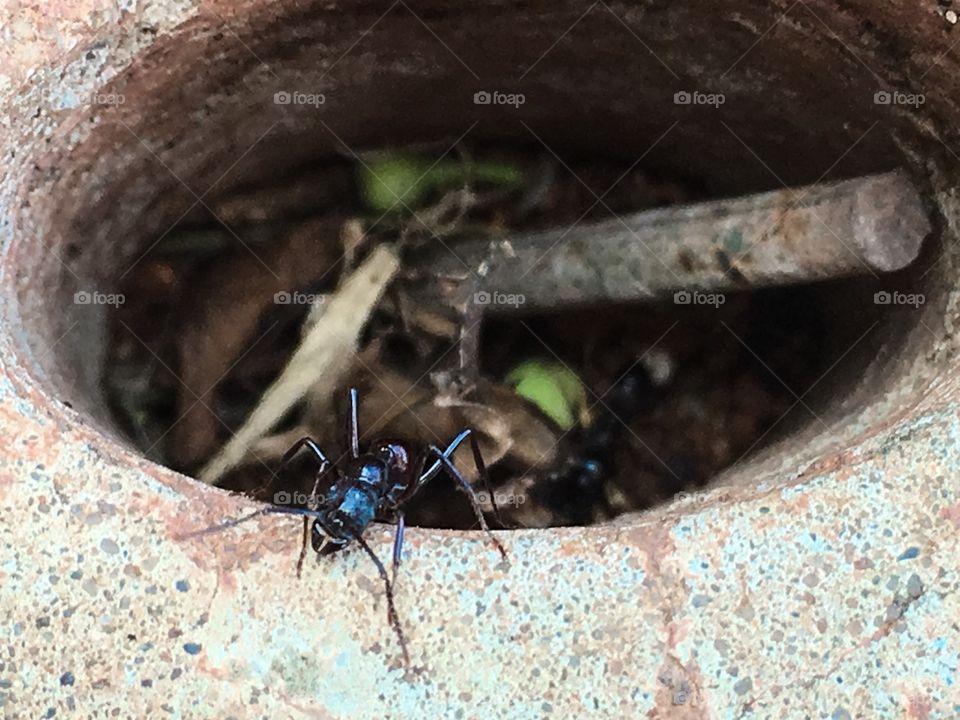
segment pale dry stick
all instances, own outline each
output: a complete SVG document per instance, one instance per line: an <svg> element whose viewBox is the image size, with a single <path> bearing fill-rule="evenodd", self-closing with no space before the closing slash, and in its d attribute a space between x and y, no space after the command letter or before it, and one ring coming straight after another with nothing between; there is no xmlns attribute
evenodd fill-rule
<svg viewBox="0 0 960 720"><path fill-rule="evenodd" d="M322 306L315 306L310 312L321 314L288 362L281 374L266 391L243 425L225 446L208 462L198 477L204 482L212 484L243 460L249 448L259 441L304 394L321 378L332 386L338 385L338 378L330 377L330 372L341 372L350 365L342 360L353 356L359 336L369 316L400 267L396 248L381 244Z"/></svg>
<svg viewBox="0 0 960 720"><path fill-rule="evenodd" d="M668 299L677 291L729 291L805 283L862 274L890 272L904 268L916 258L923 240L931 228L921 196L903 173L894 172L804 188L645 211L608 220L543 231L514 233L498 241L482 238L457 242L455 260L436 247L426 246L412 259L411 266L428 268L431 274L414 300L426 304L439 292L448 305L482 304L484 313L502 313L585 304ZM463 265L487 268L487 273L464 274ZM675 300L689 303L689 293Z"/></svg>

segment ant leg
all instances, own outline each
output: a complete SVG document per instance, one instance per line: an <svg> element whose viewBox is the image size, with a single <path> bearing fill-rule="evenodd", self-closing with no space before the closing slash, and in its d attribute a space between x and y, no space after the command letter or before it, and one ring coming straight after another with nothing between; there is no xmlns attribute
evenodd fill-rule
<svg viewBox="0 0 960 720"><path fill-rule="evenodd" d="M282 457L276 472L262 485L250 493L254 497L258 496L262 491L270 487L274 481L296 454L305 446L309 448L314 456L320 461L322 468L324 463L328 464L332 464L314 440L309 437L303 437L287 450Z"/></svg>
<svg viewBox="0 0 960 720"><path fill-rule="evenodd" d="M327 465L331 464L329 460L314 440L309 437L304 437L299 440L285 452L281 459L280 465L278 469L278 473L283 470L293 457L298 453L300 449L306 446L321 463L321 465Z"/></svg>
<svg viewBox="0 0 960 720"><path fill-rule="evenodd" d="M315 482L310 494L307 499L307 508L312 511L317 511L320 505L317 495L318 488L329 466L329 461L324 461L317 473ZM297 564L297 577L300 578L304 561L307 553L307 545L310 535L310 529L308 516L304 516L303 523L303 536L301 550Z"/></svg>
<svg viewBox="0 0 960 720"><path fill-rule="evenodd" d="M435 445L428 446L428 450L437 456L437 460L448 472L467 495L471 503L472 507L482 529L488 536L494 544L504 560L508 559L506 550L496 537L490 531L475 493L473 489L449 458L448 453L452 453L457 447L454 443L459 444L467 435L470 431L465 429L445 452ZM420 485L433 477L432 468L420 478Z"/></svg>
<svg viewBox="0 0 960 720"><path fill-rule="evenodd" d="M397 516L397 524L395 534L393 550L393 559L392 572L393 582L396 582L397 571L402 560L402 549L405 531L405 516L402 511L398 511Z"/></svg>
<svg viewBox="0 0 960 720"><path fill-rule="evenodd" d="M301 578L303 565L307 554L307 545L310 534L309 518L304 515L303 522L302 545L296 566L296 575L299 580Z"/></svg>
<svg viewBox="0 0 960 720"><path fill-rule="evenodd" d="M418 487L433 479L441 470L444 466L441 459L437 459L427 470L423 472L417 482ZM440 455L449 458L456 450L466 437L471 434L471 429L465 429L458 435L454 439Z"/></svg>
<svg viewBox="0 0 960 720"><path fill-rule="evenodd" d="M312 495L315 496L320 479L332 464L328 458L315 441L309 437L303 437L287 450L281 458L276 474L279 475L302 448L306 446L320 463L320 467L317 473L317 480ZM316 509L312 507L309 509Z"/></svg>
<svg viewBox="0 0 960 720"><path fill-rule="evenodd" d="M501 515L496 501L496 497L489 482L489 478L476 436L472 429L468 428L460 433L448 446L442 454L449 459L462 442L469 437L474 460L478 473L485 490L490 498L494 514L501 527L506 527ZM437 475L443 466L441 461L437 460L419 479L418 486L423 484Z"/></svg>
<svg viewBox="0 0 960 720"><path fill-rule="evenodd" d="M496 496L489 482L489 478L476 435L469 429L463 431L470 433L469 438L476 468L484 488L490 499L494 515L498 523L502 527L507 527L504 523L496 500Z"/></svg>
<svg viewBox="0 0 960 720"><path fill-rule="evenodd" d="M350 442L352 457L355 459L359 457L359 439L358 416L358 393L356 388L351 388L349 392L350 398Z"/></svg>
<svg viewBox="0 0 960 720"><path fill-rule="evenodd" d="M410 666L410 659L405 635L401 626L394 602L393 586L383 564L359 533L353 537L375 564L379 574L385 585L388 608L388 620L397 637L403 653L405 665Z"/></svg>
<svg viewBox="0 0 960 720"><path fill-rule="evenodd" d="M320 462L321 466L317 472L316 480L308 500L308 509L316 511L316 493L322 479L331 464L329 460L314 440L309 437L304 437L295 443L282 457L278 471L278 475L303 447L307 447ZM296 567L297 571L297 578L301 577L303 564L306 556L310 530L308 517L304 515L303 524L303 540L301 550Z"/></svg>

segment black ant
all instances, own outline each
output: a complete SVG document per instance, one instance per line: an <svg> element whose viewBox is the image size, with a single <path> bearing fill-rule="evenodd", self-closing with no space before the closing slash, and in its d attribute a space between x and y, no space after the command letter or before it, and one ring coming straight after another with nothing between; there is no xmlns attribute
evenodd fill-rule
<svg viewBox="0 0 960 720"><path fill-rule="evenodd" d="M583 433L579 448L548 475L534 490L535 499L549 509L560 523L579 526L593 523L595 509L600 506L613 515L605 491L606 485L616 474L617 469L614 464L615 449L627 425L642 414L650 412L661 399L662 391L643 364L637 360L628 367L604 396L602 409L594 421Z"/></svg>
<svg viewBox="0 0 960 720"><path fill-rule="evenodd" d="M477 471L492 499L486 469L476 437L470 428L462 430L443 451L434 444L424 445L390 439L378 439L361 455L359 444L358 411L358 392L353 387L350 391L349 457L343 468L332 462L313 439L306 436L294 444L281 458L280 471L306 446L320 464L307 508L270 505L249 515L192 534L187 537L219 531L267 514L299 515L304 518L303 543L297 565L297 577L301 574L309 535L314 550L321 556L330 555L356 542L373 561L385 586L388 609L388 621L395 632L407 666L410 662L406 639L395 607L393 586L401 559L405 525L403 506L429 481L445 470L468 496L480 525L506 561L506 550L489 529L474 490L449 458L465 440L469 439ZM373 521L396 523L393 548L392 581L383 564L362 536ZM318 500L317 491L320 484L331 470L336 476L328 492ZM499 518L499 509L494 505L495 515ZM426 462L432 458L433 462L427 469ZM308 525L313 517L312 531Z"/></svg>

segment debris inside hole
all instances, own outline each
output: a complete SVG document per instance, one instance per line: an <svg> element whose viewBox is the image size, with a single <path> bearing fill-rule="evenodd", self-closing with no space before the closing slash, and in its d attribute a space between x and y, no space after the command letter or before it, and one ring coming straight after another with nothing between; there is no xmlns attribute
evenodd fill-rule
<svg viewBox="0 0 960 720"><path fill-rule="evenodd" d="M443 446L466 425L478 430L502 515L510 526L538 527L603 522L622 513L651 507L679 492L701 489L712 476L775 438L796 400L791 388L808 388L822 369L823 319L808 287L783 288L727 294L715 305L634 304L500 315L483 319L476 380L466 391L442 382L456 376L461 326L443 309L422 306L405 291L405 281L430 269L403 267L376 302L356 341L338 355L343 367L313 380L270 429L216 484L271 502L277 492L308 494L314 482L307 462L276 475L280 455L304 434L315 438L333 459L345 454L346 388L359 387L362 438L397 437ZM274 185L237 188L166 233L128 275L122 291L128 302L113 310L105 385L114 413L135 444L152 460L197 475L245 424L297 350L324 307L378 245L401 241L400 247L440 241L454 249L461 234L501 237L508 230L558 227L703 197L695 182L657 177L615 160L565 158L566 166L523 149L481 146L443 158L422 156L412 168L385 165L377 155L355 164L332 160L300 169ZM468 529L477 523L465 498L450 484L435 479L406 507L409 524ZM667 361L671 375L630 413L612 412L625 372L650 374L653 358ZM581 399L560 398L556 372L581 383ZM571 469L595 476L591 494L569 480ZM516 374L524 366L525 377L536 403L518 393ZM471 481L470 464L458 453L454 459ZM602 434L601 464L589 449Z"/></svg>

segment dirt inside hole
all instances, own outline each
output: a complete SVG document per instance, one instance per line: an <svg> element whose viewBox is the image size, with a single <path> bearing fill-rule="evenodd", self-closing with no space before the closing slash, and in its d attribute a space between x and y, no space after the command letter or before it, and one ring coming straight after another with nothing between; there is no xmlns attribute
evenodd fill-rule
<svg viewBox="0 0 960 720"><path fill-rule="evenodd" d="M364 442L383 435L444 446L466 424L478 429L502 515L509 526L585 525L658 504L679 492L695 492L720 471L762 447L805 418L795 399L823 372L824 314L812 288L798 287L726 294L721 305L633 304L492 317L483 321L478 361L481 383L467 405L441 402L435 375L457 363L458 329L447 313L430 313L404 302L404 279L412 272L422 278L424 268L404 268L369 318L342 382L300 399L242 461L216 484L267 501L293 501L312 490L315 465L304 456L276 476L280 456L300 435L312 435L333 459L346 454L347 386L359 387ZM113 311L105 387L113 412L134 443L151 459L195 475L241 427L302 340L309 309L323 303L378 242L397 240L410 219L373 209L358 179L361 163L334 159L304 165L272 185L235 188L157 239L119 289L127 301ZM458 234L557 227L636 210L703 199L704 190L689 178L657 176L619 161L570 157L558 162L526 148L478 146L442 160L445 167L486 163L519 169L523 182L500 184L470 178L472 204L465 211L449 201L463 184L430 188L423 193L423 207L442 210L427 236L440 234L454 249ZM590 460L591 429L610 413L627 371L654 374L656 361L670 372L633 417L613 419L593 496L556 479ZM537 405L518 396L506 378L526 361L573 373L583 386L581 401L568 403L576 421L566 427ZM439 477L422 489L406 508L409 524L457 529L477 526L469 504L451 482ZM476 482L469 453L459 452L454 459L469 480Z"/></svg>

